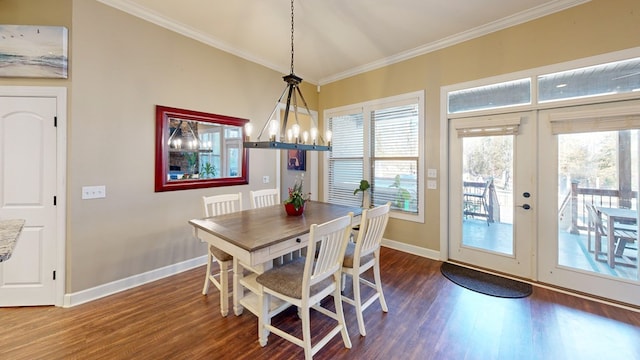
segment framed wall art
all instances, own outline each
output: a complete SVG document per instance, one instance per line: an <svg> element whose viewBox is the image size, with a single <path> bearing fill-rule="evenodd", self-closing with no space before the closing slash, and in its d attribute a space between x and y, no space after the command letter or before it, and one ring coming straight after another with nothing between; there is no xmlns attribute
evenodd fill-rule
<svg viewBox="0 0 640 360"><path fill-rule="evenodd" d="M306 171L306 150L288 150L287 163L287 170L293 170Z"/></svg>
<svg viewBox="0 0 640 360"><path fill-rule="evenodd" d="M0 25L0 77L60 78L68 78L68 33L67 28L60 26L9 25Z"/></svg>

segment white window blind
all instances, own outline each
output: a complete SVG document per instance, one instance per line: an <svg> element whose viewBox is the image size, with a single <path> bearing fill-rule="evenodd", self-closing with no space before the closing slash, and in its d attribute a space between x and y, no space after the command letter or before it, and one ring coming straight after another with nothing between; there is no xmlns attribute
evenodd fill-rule
<svg viewBox="0 0 640 360"><path fill-rule="evenodd" d="M332 148L329 159L329 172L328 201L331 203L356 206L360 206L360 201L358 197L354 196L353 191L359 186L360 180L364 178L364 130L363 115L360 111L359 113L339 115L329 118L329 127L332 131Z"/></svg>
<svg viewBox="0 0 640 360"><path fill-rule="evenodd" d="M512 117L510 118L487 119L482 121L482 126L479 126L477 120L461 120L456 123L456 131L459 138L468 137L510 135L517 135L521 121L520 117Z"/></svg>
<svg viewBox="0 0 640 360"><path fill-rule="evenodd" d="M566 112L553 113L549 115L551 130L554 135L570 133L580 133L600 131L614 131L640 128L640 106L635 105L623 106L612 109L605 108L601 109L594 109Z"/></svg>
<svg viewBox="0 0 640 360"><path fill-rule="evenodd" d="M419 142L418 136L419 116L418 104L414 102L406 105L394 106L371 111L371 144L372 204L381 205L391 201L393 208L408 212L418 213L418 195L419 191L418 184Z"/></svg>

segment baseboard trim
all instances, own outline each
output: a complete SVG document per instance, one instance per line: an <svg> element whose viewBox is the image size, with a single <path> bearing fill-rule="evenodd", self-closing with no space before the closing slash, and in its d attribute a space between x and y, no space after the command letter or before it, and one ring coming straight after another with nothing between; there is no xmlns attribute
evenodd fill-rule
<svg viewBox="0 0 640 360"><path fill-rule="evenodd" d="M82 304L123 291L151 282L177 274L206 264L207 257L206 255L174 264L119 280L84 290L75 293L65 294L64 299L63 307L67 308Z"/></svg>
<svg viewBox="0 0 640 360"><path fill-rule="evenodd" d="M389 248L418 256L440 261L440 252L421 247L416 246L392 240L387 239L383 239L381 245L382 246Z"/></svg>

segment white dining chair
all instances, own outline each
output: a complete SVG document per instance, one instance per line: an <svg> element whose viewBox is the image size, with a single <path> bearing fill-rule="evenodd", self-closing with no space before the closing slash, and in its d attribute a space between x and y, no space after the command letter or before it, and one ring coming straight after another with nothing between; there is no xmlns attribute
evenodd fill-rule
<svg viewBox="0 0 640 360"><path fill-rule="evenodd" d="M227 316L229 308L229 297L233 295L229 291L229 273L233 268L233 257L225 252L209 244L208 249L208 254L206 274L202 295L207 295L210 282L214 284L218 289L220 293L220 303L222 316ZM205 217L208 217L227 214L242 210L242 193L227 194L210 196L202 196ZM217 262L219 266L219 271L212 273L212 263Z"/></svg>
<svg viewBox="0 0 640 360"><path fill-rule="evenodd" d="M383 312L388 312L388 308L383 293L380 275L380 246L385 229L388 222L391 203L389 202L385 205L376 207L372 209L365 209L361 216L360 226L355 243L350 242L347 247L342 267L343 274L352 276L353 299L343 295L343 301L355 307L360 334L366 337L366 333L363 315L364 310L377 300L379 300ZM369 297L366 301L362 301L360 288L361 284L365 285L375 290L375 293ZM361 277L363 273L373 267L374 283Z"/></svg>
<svg viewBox="0 0 640 360"><path fill-rule="evenodd" d="M275 189L267 189L252 191L250 191L251 204L253 209L255 209L280 204L280 194L279 190L274 188ZM278 266L293 260L301 255L301 253L299 250L282 256L274 260L274 265Z"/></svg>
<svg viewBox="0 0 640 360"><path fill-rule="evenodd" d="M260 190L250 191L251 204L253 209L269 206L275 205L280 203L280 195L279 190L274 188L275 189L266 189Z"/></svg>
<svg viewBox="0 0 640 360"><path fill-rule="evenodd" d="M260 312L258 325L259 329L259 338L261 346L265 346L270 332L275 334L299 346L304 348L305 359L309 359L335 336L340 333L346 348L352 348L344 318L341 296L341 272L342 262L350 234L353 213L350 214L319 225L315 224L311 225L307 249L307 254L315 254L318 248L317 257L311 256L300 258L288 264L271 269L258 276L256 280L261 286L261 298L262 308ZM302 321L302 339L290 334L272 325L270 319L288 307L279 307L274 310L269 308L273 297L298 307L298 315ZM337 324L312 347L311 340L310 312L311 308L335 320ZM335 307L335 312L321 306L321 300L332 294Z"/></svg>

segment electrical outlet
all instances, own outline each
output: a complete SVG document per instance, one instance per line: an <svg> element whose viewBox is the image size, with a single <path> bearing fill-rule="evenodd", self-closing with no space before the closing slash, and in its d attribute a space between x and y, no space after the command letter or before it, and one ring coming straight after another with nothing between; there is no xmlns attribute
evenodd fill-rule
<svg viewBox="0 0 640 360"><path fill-rule="evenodd" d="M434 180L428 180L427 183L427 189L437 189L437 182Z"/></svg>
<svg viewBox="0 0 640 360"><path fill-rule="evenodd" d="M85 186L83 187L82 188L82 199L90 199L105 198L106 196L106 186Z"/></svg>
<svg viewBox="0 0 640 360"><path fill-rule="evenodd" d="M263 183L265 184L269 183L270 179L269 180L269 176L263 176Z"/></svg>

